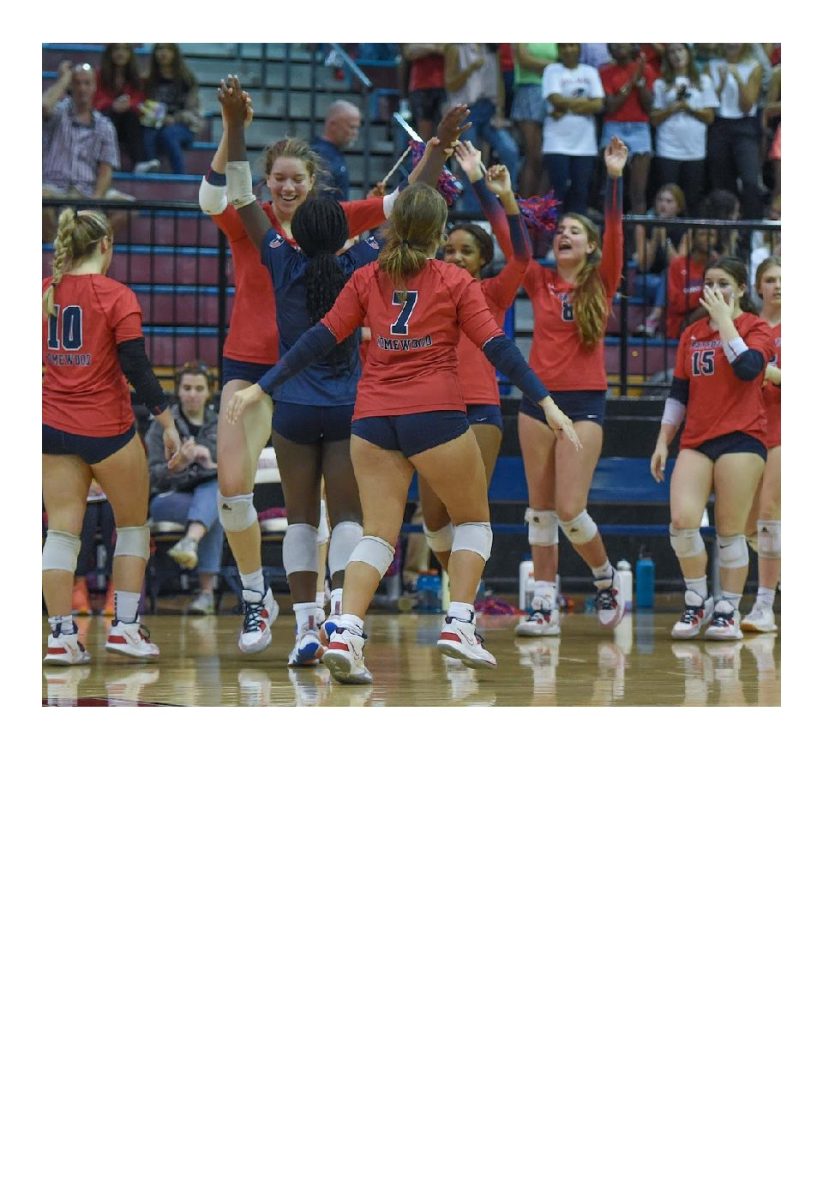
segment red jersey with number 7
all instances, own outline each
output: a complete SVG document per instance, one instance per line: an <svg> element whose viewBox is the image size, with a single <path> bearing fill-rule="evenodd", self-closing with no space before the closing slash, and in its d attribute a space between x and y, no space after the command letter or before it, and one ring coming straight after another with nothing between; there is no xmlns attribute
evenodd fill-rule
<svg viewBox="0 0 823 1200"><path fill-rule="evenodd" d="M143 337L141 310L135 294L124 284L100 274L66 274L55 291L56 314L43 320L43 423L63 431L91 437L116 436L127 431L134 422L130 389L120 367L117 348L120 343ZM50 277L43 281L44 293L52 281Z"/></svg>
<svg viewBox="0 0 823 1200"><path fill-rule="evenodd" d="M764 320L754 314L743 312L733 323L749 349L759 351L763 357L763 370L753 379L743 380L736 375L725 354L719 334L710 324L708 317L702 318L686 328L680 338L673 378L689 384L685 422L681 438L681 448L694 448L711 439L735 432L748 434L766 444L766 418L762 390L765 366L774 354L773 330Z"/></svg>
<svg viewBox="0 0 823 1200"><path fill-rule="evenodd" d="M458 373L456 348L462 331L478 348L503 332L489 310L480 283L466 271L450 263L429 259L421 270L398 287L376 262L362 267L353 274L322 321L340 342L363 323L371 329L370 347L357 393L353 419L443 410L466 410Z"/></svg>

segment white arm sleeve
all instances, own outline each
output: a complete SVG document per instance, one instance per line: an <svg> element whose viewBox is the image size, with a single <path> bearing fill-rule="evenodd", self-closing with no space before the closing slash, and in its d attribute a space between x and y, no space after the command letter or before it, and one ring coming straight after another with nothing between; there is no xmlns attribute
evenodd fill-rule
<svg viewBox="0 0 823 1200"><path fill-rule="evenodd" d="M747 351L748 347L745 341L742 337L738 336L728 342L724 340L722 342L724 352L729 363L732 364L743 354Z"/></svg>
<svg viewBox="0 0 823 1200"><path fill-rule="evenodd" d="M667 397L665 404L661 424L668 424L673 425L675 429L679 428L683 421L686 409L686 406L679 401L671 397Z"/></svg>
<svg viewBox="0 0 823 1200"><path fill-rule="evenodd" d="M399 189L395 189L395 190L383 197L383 206L384 214L386 218L390 217L393 208L399 195Z"/></svg>
<svg viewBox="0 0 823 1200"><path fill-rule="evenodd" d="M244 207L255 202L255 197L252 186L251 168L247 160L228 162L226 171L229 202L236 208Z"/></svg>
<svg viewBox="0 0 823 1200"><path fill-rule="evenodd" d="M199 195L199 204L202 211L210 215L219 215L227 208L227 193L225 187L212 184L203 177L200 184Z"/></svg>

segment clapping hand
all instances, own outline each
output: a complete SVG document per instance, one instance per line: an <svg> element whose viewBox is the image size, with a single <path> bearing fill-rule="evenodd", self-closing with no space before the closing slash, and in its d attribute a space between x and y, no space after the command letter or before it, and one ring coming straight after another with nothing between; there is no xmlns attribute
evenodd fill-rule
<svg viewBox="0 0 823 1200"><path fill-rule="evenodd" d="M469 141L459 141L455 148L455 156L461 168L471 182L476 182L482 177L483 171L482 156L480 151Z"/></svg>
<svg viewBox="0 0 823 1200"><path fill-rule="evenodd" d="M604 151L604 159L609 177L617 177L621 176L625 167L629 153L627 145L617 136L613 136Z"/></svg>

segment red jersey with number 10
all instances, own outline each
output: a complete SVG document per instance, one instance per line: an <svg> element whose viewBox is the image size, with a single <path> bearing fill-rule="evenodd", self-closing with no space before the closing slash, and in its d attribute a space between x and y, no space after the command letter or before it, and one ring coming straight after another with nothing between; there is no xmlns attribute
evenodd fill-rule
<svg viewBox="0 0 823 1200"><path fill-rule="evenodd" d="M456 348L462 330L478 348L503 333L487 306L480 283L466 271L450 263L430 260L399 289L376 262L362 267L353 274L322 321L340 342L364 322L372 330L369 350L357 392L354 418L397 415L442 410L466 410L458 373Z"/></svg>
<svg viewBox="0 0 823 1200"><path fill-rule="evenodd" d="M718 331L711 327L708 317L704 317L685 329L679 342L673 379L688 382L688 399L685 422L681 438L681 448L694 448L711 439L734 432L749 434L766 444L766 423L765 408L762 396L763 371L751 380L739 379L727 358ZM763 320L754 314L743 312L733 323L749 349L759 351L764 357L764 366L774 355L773 329Z"/></svg>
<svg viewBox="0 0 823 1200"><path fill-rule="evenodd" d="M134 422L129 386L121 370L117 350L120 343L142 337L142 322L139 302L130 288L101 274L66 274L55 291L56 314L43 320L43 423L63 431L91 437L116 436L127 431ZM43 281L43 292L52 283L50 277Z"/></svg>

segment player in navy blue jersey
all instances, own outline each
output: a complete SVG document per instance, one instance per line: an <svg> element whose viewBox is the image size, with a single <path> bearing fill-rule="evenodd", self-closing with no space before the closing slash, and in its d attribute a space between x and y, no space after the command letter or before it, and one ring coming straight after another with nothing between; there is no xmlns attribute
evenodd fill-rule
<svg viewBox="0 0 823 1200"><path fill-rule="evenodd" d="M273 418L273 438L289 521L283 545L283 560L293 601L296 624L296 643L289 657L289 666L312 666L323 654L319 628L324 614L317 609L317 533L323 480L331 532L327 559L332 579L332 615L341 613L343 574L351 553L363 535L359 494L350 459L350 431L356 391L360 375L359 332L355 332L329 357L288 382L279 395ZM251 174L246 158L244 127L247 103L236 77L230 76L218 91L226 126L228 146L228 195L273 282L281 353L285 352L330 309L346 280L357 268L376 259L380 245L372 238L341 253L349 235L345 213L337 201L327 196L310 197L295 211L290 227L296 246L275 229L251 192ZM445 157L435 138L412 176L436 181ZM451 117L454 136L459 132L460 112Z"/></svg>

